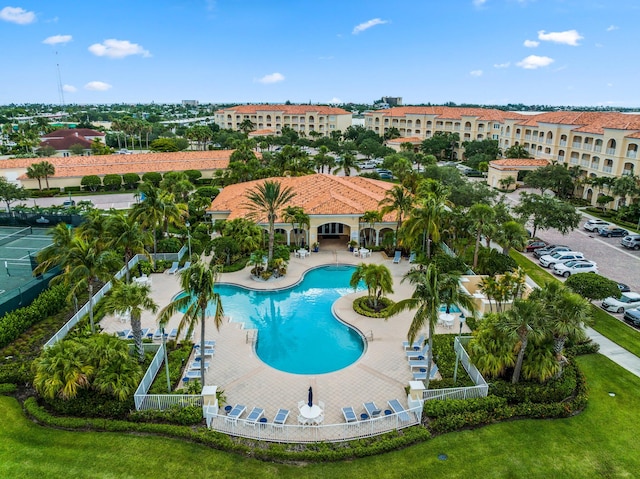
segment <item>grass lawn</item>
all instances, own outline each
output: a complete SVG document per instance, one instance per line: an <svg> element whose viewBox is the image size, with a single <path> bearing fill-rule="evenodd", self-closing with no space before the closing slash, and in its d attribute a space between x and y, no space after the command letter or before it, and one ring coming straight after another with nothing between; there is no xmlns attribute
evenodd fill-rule
<svg viewBox="0 0 640 479"><path fill-rule="evenodd" d="M512 421L475 430L448 434L422 444L379 456L346 462L294 466L266 463L209 449L203 446L160 437L105 433L62 431L40 427L25 419L17 402L12 398L0 396L0 477L45 479L65 477L82 478L155 478L197 477L220 478L239 477L318 478L325 477L348 478L374 477L378 479L403 477L456 478L551 478L634 477L640 468L640 456L633 452L640 420L637 412L640 408L640 379L599 354L578 359L588 379L590 394L588 408L581 414L570 419ZM448 460L442 461L437 458L440 453L448 454Z"/></svg>
<svg viewBox="0 0 640 479"><path fill-rule="evenodd" d="M640 357L640 333L622 321L609 314L596 305L592 305L592 313L594 320L593 328L604 336L635 355ZM541 285L551 280L555 281L559 281L556 277L539 266L522 254L512 250L510 255L532 280Z"/></svg>

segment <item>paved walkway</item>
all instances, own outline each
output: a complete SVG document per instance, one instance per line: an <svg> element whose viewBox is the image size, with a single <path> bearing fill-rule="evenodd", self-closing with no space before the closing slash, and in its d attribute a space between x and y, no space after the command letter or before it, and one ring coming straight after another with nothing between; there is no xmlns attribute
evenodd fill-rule
<svg viewBox="0 0 640 479"><path fill-rule="evenodd" d="M598 332L590 328L586 328L588 336L595 342L600 345L600 353L612 360L614 362L638 377L640 377L640 358L636 356L627 350L621 347Z"/></svg>
<svg viewBox="0 0 640 479"><path fill-rule="evenodd" d="M309 386L313 387L315 401L322 401L326 404L325 419L326 424L345 422L340 408L351 405L358 415L364 411L362 404L373 400L379 408L385 409L389 399L398 399L407 407L405 388L412 377L402 344L406 337L413 314L404 313L387 320L362 317L353 311L352 299L367 292L347 294L333 304L334 314L367 336L366 350L356 362L342 370L327 374L301 375L286 373L272 368L260 360L239 318L230 318L218 331L210 325L206 331L206 339L216 339L215 354L206 375L206 385L216 385L225 392L228 404L242 403L249 410L254 406L264 407L266 416L270 421L280 407L292 410L290 421L295 422L298 401L306 400ZM401 283L402 277L411 268L405 258L397 265L381 253L374 253L366 259L357 258L340 244L333 249L323 245L321 251L303 259L292 257L289 263L287 276L276 282L257 282L251 279L248 268L234 273L224 274L220 282L231 283L256 289L270 289L287 287L299 282L304 272L315 266L372 262L385 264L391 270L394 283L394 293L388 296L395 301L411 296L412 288L407 282ZM161 308L178 292L178 277L166 274L152 274L152 296ZM106 317L100 324L108 333L129 327L115 317ZM143 328L156 328L155 315L145 312L142 318ZM456 333L460 329L457 315L452 329L438 327L437 333ZM182 315L178 314L171 318L169 329L177 326ZM194 340L199 341L199 326ZM462 331L470 332L465 324Z"/></svg>

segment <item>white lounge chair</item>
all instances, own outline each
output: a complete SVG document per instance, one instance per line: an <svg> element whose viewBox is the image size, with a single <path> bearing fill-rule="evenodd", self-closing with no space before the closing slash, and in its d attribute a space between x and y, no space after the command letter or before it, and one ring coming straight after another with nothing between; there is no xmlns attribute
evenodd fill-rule
<svg viewBox="0 0 640 479"><path fill-rule="evenodd" d="M177 336L178 332L177 328L172 328L168 336L168 339L173 340L177 339Z"/></svg>
<svg viewBox="0 0 640 479"><path fill-rule="evenodd" d="M423 348L416 351L406 351L406 353L407 359L411 360L418 359L421 357L426 357L428 352L429 348L428 344L426 344L422 347Z"/></svg>
<svg viewBox="0 0 640 479"><path fill-rule="evenodd" d="M263 415L264 413L264 409L258 407L254 407L249 414L246 419L247 424L250 425L255 426Z"/></svg>
<svg viewBox="0 0 640 479"><path fill-rule="evenodd" d="M417 360L409 360L409 366L412 368L425 368L429 365L427 360L419 360L415 359Z"/></svg>
<svg viewBox="0 0 640 479"><path fill-rule="evenodd" d="M401 251L395 251L395 254L393 259L393 263L397 264L400 263L401 259Z"/></svg>
<svg viewBox="0 0 640 479"><path fill-rule="evenodd" d="M232 422L236 422L239 417L243 414L246 409L246 406L240 404L236 404L228 414L226 420Z"/></svg>
<svg viewBox="0 0 640 479"><path fill-rule="evenodd" d="M177 272L181 272L185 270L191 266L191 262L189 261L188 261L182 266L184 267L179 268Z"/></svg>
<svg viewBox="0 0 640 479"><path fill-rule="evenodd" d="M403 348L406 350L410 349L413 350L418 349L422 347L424 343L425 337L424 335L420 335L412 344L409 344L409 341L403 341Z"/></svg>
<svg viewBox="0 0 640 479"><path fill-rule="evenodd" d="M173 261L171 268L168 270L168 274L174 274L178 271L179 267L179 262L175 261L174 263Z"/></svg>
<svg viewBox="0 0 640 479"><path fill-rule="evenodd" d="M366 411L370 418L373 418L378 416L381 414L381 410L377 407L373 401L369 402L363 403L363 405Z"/></svg>
<svg viewBox="0 0 640 479"><path fill-rule="evenodd" d="M214 340L205 340L205 349L211 349L215 347L216 343L216 341ZM196 343L195 342L194 347L195 349L199 349L201 346L200 342Z"/></svg>
<svg viewBox="0 0 640 479"><path fill-rule="evenodd" d="M123 339L128 339L128 337L132 330L126 329L125 330L117 331L116 334L118 338Z"/></svg>
<svg viewBox="0 0 640 479"><path fill-rule="evenodd" d="M201 366L201 361L192 361L189 366L189 370L193 371L194 370L199 371ZM205 371L207 371L209 367L210 363L209 361L205 361Z"/></svg>
<svg viewBox="0 0 640 479"><path fill-rule="evenodd" d="M351 422L355 422L357 421L357 417L352 407L343 407L342 410L345 420L347 423Z"/></svg>
<svg viewBox="0 0 640 479"><path fill-rule="evenodd" d="M388 404L392 410L396 413L400 421L405 422L411 420L407 412L401 404L397 399L388 400Z"/></svg>
<svg viewBox="0 0 640 479"><path fill-rule="evenodd" d="M416 259L416 254L415 252L411 252L409 258L409 263L414 263Z"/></svg>
<svg viewBox="0 0 640 479"><path fill-rule="evenodd" d="M289 414L289 410L284 409L280 408L282 409L279 409L275 417L274 416L273 424L277 426L283 426L285 423L287 419Z"/></svg>
<svg viewBox="0 0 640 479"><path fill-rule="evenodd" d="M153 334L153 340L161 340L162 338L162 328L157 328Z"/></svg>

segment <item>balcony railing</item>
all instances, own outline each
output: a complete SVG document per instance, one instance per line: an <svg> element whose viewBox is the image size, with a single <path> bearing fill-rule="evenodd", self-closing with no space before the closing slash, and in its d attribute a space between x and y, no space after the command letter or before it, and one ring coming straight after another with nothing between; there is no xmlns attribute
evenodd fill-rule
<svg viewBox="0 0 640 479"><path fill-rule="evenodd" d="M606 150L606 154L611 155L615 155L615 148L607 148Z"/></svg>
<svg viewBox="0 0 640 479"><path fill-rule="evenodd" d="M563 162L565 161L565 157L563 154L562 156L558 156L558 160L559 162Z"/></svg>
<svg viewBox="0 0 640 479"><path fill-rule="evenodd" d="M552 144L553 142L553 140L551 139L547 139L546 142L546 144Z"/></svg>
<svg viewBox="0 0 640 479"><path fill-rule="evenodd" d="M632 169L625 169L622 171L622 175L630 176L634 174L634 170Z"/></svg>
<svg viewBox="0 0 640 479"><path fill-rule="evenodd" d="M594 148L594 152L601 152L602 150L602 149L601 145L595 145Z"/></svg>
<svg viewBox="0 0 640 479"><path fill-rule="evenodd" d="M515 138L518 139L521 137L521 134L517 133L516 132Z"/></svg>
<svg viewBox="0 0 640 479"><path fill-rule="evenodd" d="M580 161L576 158L571 158L570 160L570 164L572 164L577 165L579 162Z"/></svg>
<svg viewBox="0 0 640 479"><path fill-rule="evenodd" d="M527 140L530 140L531 139L531 135L525 135L525 137L523 137Z"/></svg>
<svg viewBox="0 0 640 479"><path fill-rule="evenodd" d="M611 173L612 171L612 167L610 166L604 166L603 168L603 172L607 173Z"/></svg>
<svg viewBox="0 0 640 479"><path fill-rule="evenodd" d="M637 158L637 152L632 150L628 150L630 151L627 151L627 158L629 158L633 159Z"/></svg>
<svg viewBox="0 0 640 479"><path fill-rule="evenodd" d="M588 167L589 165L589 161L587 160L581 160L581 166Z"/></svg>
<svg viewBox="0 0 640 479"><path fill-rule="evenodd" d="M561 140L559 143L560 146L567 146L567 141L565 140Z"/></svg>
<svg viewBox="0 0 640 479"><path fill-rule="evenodd" d="M592 149L592 144L587 144L586 142L583 146L583 149L589 151L593 150Z"/></svg>
<svg viewBox="0 0 640 479"><path fill-rule="evenodd" d="M471 131L471 127L464 127L464 131Z"/></svg>
<svg viewBox="0 0 640 479"><path fill-rule="evenodd" d="M573 142L572 145L573 148L581 148L581 143L579 142Z"/></svg>

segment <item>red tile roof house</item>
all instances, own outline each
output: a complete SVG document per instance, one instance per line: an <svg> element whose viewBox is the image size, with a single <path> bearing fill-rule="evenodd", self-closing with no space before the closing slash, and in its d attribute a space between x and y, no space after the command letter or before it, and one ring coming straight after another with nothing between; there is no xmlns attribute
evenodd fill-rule
<svg viewBox="0 0 640 479"><path fill-rule="evenodd" d="M213 151L192 151L169 153L153 153L130 155L110 155L51 157L44 160L53 164L55 168L55 175L49 178L49 185L53 188L63 188L67 186L80 186L82 178L89 175L96 175L102 178L107 174L115 174L136 173L141 176L148 172L154 172L165 173L171 171L200 170L204 178L212 178L215 171L224 169L228 167L230 157L234 150L215 150ZM26 178L26 170L31 164L43 161L43 158L6 159L0 161L0 174L6 177L9 181L16 182L28 189L38 189L38 180Z"/></svg>
<svg viewBox="0 0 640 479"><path fill-rule="evenodd" d="M291 187L295 194L287 206L301 206L310 219L309 231L304 231L305 241L309 244L319 242L322 248L323 240L337 241L345 245L352 240L358 241L363 245L371 241L378 246L387 232L395 232L396 218L394 213L389 213L371 229L369 224L360 223L360 219L366 211L379 210L379 202L394 185L390 183L358 176L342 177L326 174L315 174L298 177L281 177L268 180L281 182L281 189ZM225 187L215 199L207 210L213 221L246 217L250 214L247 205L247 193L266 180L256 180ZM293 226L279 217L275 222L276 231L285 235L288 244L294 243ZM268 223L265 218L258 219L258 225L267 228Z"/></svg>
<svg viewBox="0 0 640 479"><path fill-rule="evenodd" d="M500 181L509 177L514 178L508 189L515 189L517 186L518 174L523 171L532 171L550 164L549 160L543 159L500 159L489 162L487 181L490 186L496 188L502 188Z"/></svg>
<svg viewBox="0 0 640 479"><path fill-rule="evenodd" d="M70 156L70 146L77 144L82 145L85 151L90 151L92 141L97 138L105 144L105 133L84 128L78 129L60 129L47 134L41 137L40 147L50 146L57 150L59 155L66 156Z"/></svg>

